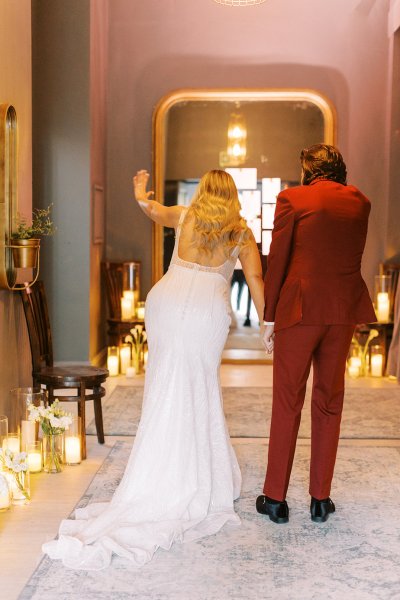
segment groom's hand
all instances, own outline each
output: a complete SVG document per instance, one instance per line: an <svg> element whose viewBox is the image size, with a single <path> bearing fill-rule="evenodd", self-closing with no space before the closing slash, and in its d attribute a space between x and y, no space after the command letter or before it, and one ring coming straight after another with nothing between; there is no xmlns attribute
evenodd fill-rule
<svg viewBox="0 0 400 600"><path fill-rule="evenodd" d="M265 328L262 335L262 341L267 353L271 354L273 352L274 344L274 325L265 325Z"/></svg>

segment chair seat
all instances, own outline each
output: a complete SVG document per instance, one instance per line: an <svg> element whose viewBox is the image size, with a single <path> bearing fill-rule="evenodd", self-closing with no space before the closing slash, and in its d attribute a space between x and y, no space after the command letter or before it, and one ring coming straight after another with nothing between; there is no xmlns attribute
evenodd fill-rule
<svg viewBox="0 0 400 600"><path fill-rule="evenodd" d="M74 383L79 384L83 383L88 387L97 386L106 380L109 374L108 370L91 366L79 365L68 365L64 366L44 367L38 371L34 371L33 374L34 378L42 382L54 385L63 384L68 384L68 387L73 387Z"/></svg>

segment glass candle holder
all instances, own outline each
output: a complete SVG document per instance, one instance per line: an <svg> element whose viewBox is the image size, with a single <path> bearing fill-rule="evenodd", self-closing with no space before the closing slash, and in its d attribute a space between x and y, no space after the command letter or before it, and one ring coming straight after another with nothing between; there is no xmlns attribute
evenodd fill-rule
<svg viewBox="0 0 400 600"><path fill-rule="evenodd" d="M6 442L8 435L8 417L4 415L0 415L0 448L5 448L6 446Z"/></svg>
<svg viewBox="0 0 400 600"><path fill-rule="evenodd" d="M11 492L8 479L4 474L0 472L0 512L10 509L12 499Z"/></svg>
<svg viewBox="0 0 400 600"><path fill-rule="evenodd" d="M137 303L136 314L138 319L140 320L144 320L145 318L145 302L139 302Z"/></svg>
<svg viewBox="0 0 400 600"><path fill-rule="evenodd" d="M40 404L45 404L46 396L45 392L37 388L28 387L14 388L10 391L11 399L11 412L9 424L9 429L18 433L21 439L21 447L23 451L27 444L35 442L38 436L38 425L33 421L29 421L29 413L27 409L28 405L32 404L36 406L40 406Z"/></svg>
<svg viewBox="0 0 400 600"><path fill-rule="evenodd" d="M42 471L42 441L36 441L26 445L27 459L29 471L31 473L38 473Z"/></svg>
<svg viewBox="0 0 400 600"><path fill-rule="evenodd" d="M16 505L27 504L30 500L30 474L29 469L16 473L8 473L7 478L9 482L10 487L12 496L12 503Z"/></svg>
<svg viewBox="0 0 400 600"><path fill-rule="evenodd" d="M21 448L20 443L20 438L18 434L16 433L10 433L12 434L8 434L7 438L4 443L3 447L8 448L11 452L15 453L19 453Z"/></svg>
<svg viewBox="0 0 400 600"><path fill-rule="evenodd" d="M68 465L76 465L80 464L82 459L81 448L81 419L78 415L74 415L73 420L71 424L64 434L64 462Z"/></svg>
<svg viewBox="0 0 400 600"><path fill-rule="evenodd" d="M110 376L117 376L119 373L119 348L116 346L109 346L107 353L107 367Z"/></svg>
<svg viewBox="0 0 400 600"><path fill-rule="evenodd" d="M140 298L141 274L141 263L137 261L123 263L122 269L122 275L123 293L125 297L126 292L133 292L133 306L134 310Z"/></svg>
<svg viewBox="0 0 400 600"><path fill-rule="evenodd" d="M376 275L375 278L375 308L378 322L388 322L390 319L391 308L390 304L391 292L391 284L392 280L391 277L383 275Z"/></svg>
<svg viewBox="0 0 400 600"><path fill-rule="evenodd" d="M360 355L360 349L356 344L352 343L350 347L349 354L347 362L347 371L349 376L355 378L359 378L362 374L362 358Z"/></svg>
<svg viewBox="0 0 400 600"><path fill-rule="evenodd" d="M371 376L376 377L382 377L383 373L384 361L384 348L380 345L375 345L370 348L370 372Z"/></svg>
<svg viewBox="0 0 400 600"><path fill-rule="evenodd" d="M127 371L127 368L131 366L131 348L130 344L125 343L120 345L119 349L120 363L120 372L125 375Z"/></svg>

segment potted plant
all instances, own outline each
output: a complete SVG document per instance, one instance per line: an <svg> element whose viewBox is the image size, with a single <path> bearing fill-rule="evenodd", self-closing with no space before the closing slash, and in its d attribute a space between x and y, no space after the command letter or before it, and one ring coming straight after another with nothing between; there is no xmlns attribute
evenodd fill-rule
<svg viewBox="0 0 400 600"><path fill-rule="evenodd" d="M44 209L34 209L32 216L32 223L28 224L27 219L22 216L18 216L16 225L16 229L11 236L11 245L13 254L14 268L36 268L37 264L40 245L40 238L44 236L51 236L54 232L54 226L50 216L52 204Z"/></svg>

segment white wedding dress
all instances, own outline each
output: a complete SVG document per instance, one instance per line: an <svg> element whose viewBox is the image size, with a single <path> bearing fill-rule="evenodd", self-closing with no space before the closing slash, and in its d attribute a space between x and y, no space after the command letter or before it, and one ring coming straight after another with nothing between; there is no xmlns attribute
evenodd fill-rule
<svg viewBox="0 0 400 600"><path fill-rule="evenodd" d="M75 519L62 521L58 539L44 544L42 550L54 559L61 559L65 566L75 569L98 570L109 566L113 553L126 558L139 567L149 561L158 548L169 549L174 542L187 542L215 533L228 523L239 524L240 520L233 508L233 502L240 494L241 475L228 433L223 412L219 374L220 362L230 323L230 280L238 255L238 247L233 251L230 258L220 267L207 267L179 259L178 250L181 225L187 210L183 210L177 230L174 250L169 270L148 294L146 305L146 326L149 348L142 415L135 441L123 478L110 503L93 504L75 511Z"/></svg>

